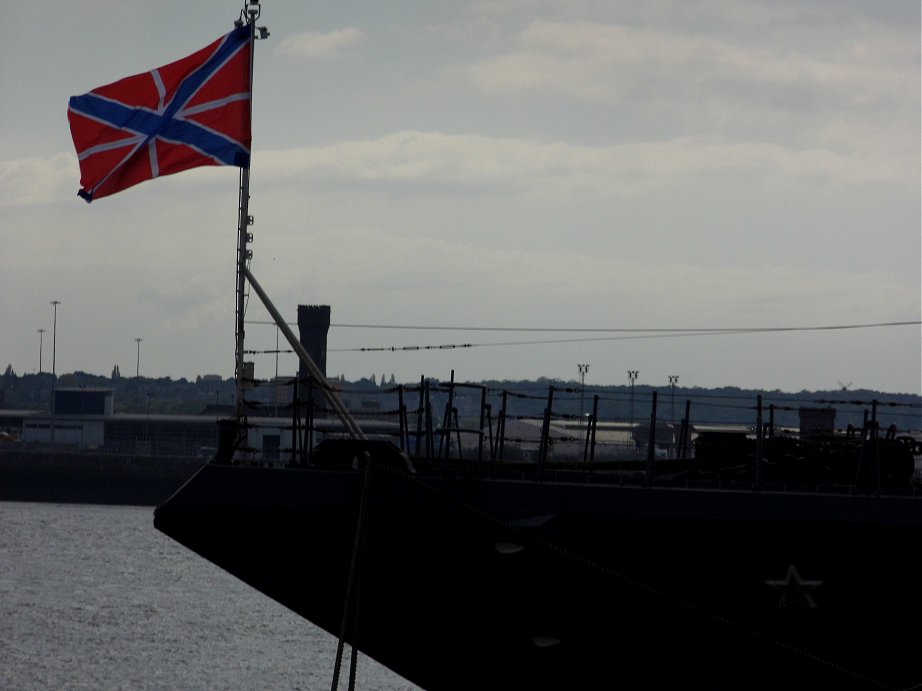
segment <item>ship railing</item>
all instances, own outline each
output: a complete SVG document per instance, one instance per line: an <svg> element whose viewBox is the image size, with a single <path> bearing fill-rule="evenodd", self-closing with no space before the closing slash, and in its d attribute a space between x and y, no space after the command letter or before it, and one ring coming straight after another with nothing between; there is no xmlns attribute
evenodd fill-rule
<svg viewBox="0 0 922 691"><path fill-rule="evenodd" d="M421 377L418 384L344 389L339 393L351 412L375 436L389 438L409 456L443 464L465 462L490 465L530 464L537 475L553 466L580 468L588 472L611 473L621 463L625 474L636 476L639 461L645 484L680 481L683 475L725 481L733 472L725 466L719 473L700 460L714 453L713 439L722 434L720 454L737 456L738 463L755 489L772 479L766 472L775 469L773 455L812 436L798 428L797 415L805 403L780 396L694 395L675 403L673 395L664 406L656 390L606 391L591 387L550 385L515 389L457 382L447 382ZM917 453L917 438L905 433L907 420L917 420L920 414L910 406L870 401L816 400L817 408L838 405L849 424L824 431L838 439L851 436L862 443L885 444L898 441ZM311 450L322 438L337 434L335 429L317 427L331 412L309 394L285 406L291 417L290 441L280 447L292 464L309 464ZM879 461L866 453L864 470L856 469L855 474L871 474L864 484L878 485ZM733 449L734 439L747 450ZM298 390L310 392L309 382Z"/></svg>

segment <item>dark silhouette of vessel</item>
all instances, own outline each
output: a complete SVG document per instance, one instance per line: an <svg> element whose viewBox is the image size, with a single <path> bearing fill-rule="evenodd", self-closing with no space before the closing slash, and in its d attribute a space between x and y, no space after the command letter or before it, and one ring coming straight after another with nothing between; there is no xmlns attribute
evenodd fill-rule
<svg viewBox="0 0 922 691"><path fill-rule="evenodd" d="M681 463L587 466L546 461L488 462L407 453L388 441L329 439L320 443L307 463L270 468L235 460L229 431L225 447L154 514L156 528L419 686L433 691L463 689L667 688L697 684L713 689L909 689L922 683L918 661L921 566L916 547L922 537L922 505L912 482L913 443L878 437L873 428L864 436L765 443L757 459L734 437L703 436L700 454ZM816 483L819 465L827 469L820 485Z"/></svg>

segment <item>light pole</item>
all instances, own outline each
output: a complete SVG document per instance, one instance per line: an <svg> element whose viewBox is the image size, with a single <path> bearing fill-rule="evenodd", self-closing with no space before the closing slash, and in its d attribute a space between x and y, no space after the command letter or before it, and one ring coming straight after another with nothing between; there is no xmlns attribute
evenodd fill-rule
<svg viewBox="0 0 922 691"><path fill-rule="evenodd" d="M140 344L143 339L141 338L135 338L137 345L137 350L136 373L136 379L139 379L139 373L140 351Z"/></svg>
<svg viewBox="0 0 922 691"><path fill-rule="evenodd" d="M674 407L675 387L679 379L679 375L669 375L669 382L671 389L671 415L672 423L675 424L675 412Z"/></svg>
<svg viewBox="0 0 922 691"><path fill-rule="evenodd" d="M53 306L53 362L52 371L53 375L52 384L51 409L51 421L50 440L53 445L55 442L55 430L56 426L55 413L56 372L56 320L57 306L62 303L58 300L52 300L50 304Z"/></svg>
<svg viewBox="0 0 922 691"><path fill-rule="evenodd" d="M628 374L630 385L630 421L632 428L634 423L634 385L639 373L639 370L628 370Z"/></svg>
<svg viewBox="0 0 922 691"><path fill-rule="evenodd" d="M53 306L54 313L53 322L53 370L52 368L53 377L56 377L56 320L57 306L62 302L58 300L52 300L50 304Z"/></svg>
<svg viewBox="0 0 922 691"><path fill-rule="evenodd" d="M584 407L584 388L585 376L589 368L589 364L578 363L578 368L580 379L580 404L579 427L580 430L582 426Z"/></svg>
<svg viewBox="0 0 922 691"><path fill-rule="evenodd" d="M40 335L39 360L38 374L42 374L42 359L43 339L43 335L46 329L39 329L37 330Z"/></svg>

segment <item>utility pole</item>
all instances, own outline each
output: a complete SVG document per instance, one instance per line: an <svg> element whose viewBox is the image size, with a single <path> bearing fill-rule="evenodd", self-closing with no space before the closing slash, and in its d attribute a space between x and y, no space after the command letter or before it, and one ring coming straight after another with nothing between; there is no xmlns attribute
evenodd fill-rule
<svg viewBox="0 0 922 691"><path fill-rule="evenodd" d="M136 373L136 379L139 379L139 373L140 351L140 344L143 339L141 338L135 338L137 345L137 350Z"/></svg>

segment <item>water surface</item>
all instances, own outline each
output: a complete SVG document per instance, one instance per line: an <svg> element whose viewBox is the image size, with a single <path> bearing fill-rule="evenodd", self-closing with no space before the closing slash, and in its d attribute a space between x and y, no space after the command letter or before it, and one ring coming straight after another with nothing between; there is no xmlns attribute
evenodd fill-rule
<svg viewBox="0 0 922 691"><path fill-rule="evenodd" d="M152 508L0 502L0 689L330 689L337 640L155 530ZM360 657L357 688L400 691L418 688L365 657Z"/></svg>

